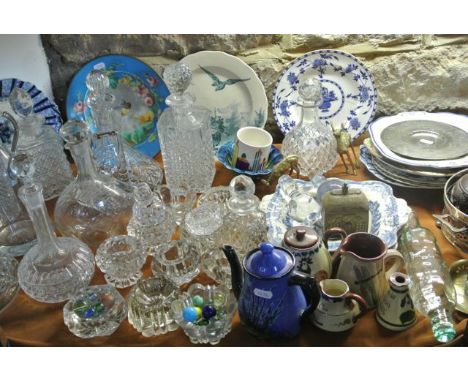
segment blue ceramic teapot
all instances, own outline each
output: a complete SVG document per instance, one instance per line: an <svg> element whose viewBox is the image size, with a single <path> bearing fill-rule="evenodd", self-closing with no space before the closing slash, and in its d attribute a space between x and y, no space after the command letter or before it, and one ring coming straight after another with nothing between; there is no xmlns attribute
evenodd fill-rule
<svg viewBox="0 0 468 382"><path fill-rule="evenodd" d="M232 247L226 245L222 248L231 266L232 290L238 301L238 308L241 321L255 334L262 337L284 337L289 338L298 335L300 329L301 317L310 313L316 308L320 298L319 290L313 277L295 270L295 257L288 251L279 247L275 247L269 243L262 243L259 248L248 253L244 259L242 266L236 253Z"/></svg>

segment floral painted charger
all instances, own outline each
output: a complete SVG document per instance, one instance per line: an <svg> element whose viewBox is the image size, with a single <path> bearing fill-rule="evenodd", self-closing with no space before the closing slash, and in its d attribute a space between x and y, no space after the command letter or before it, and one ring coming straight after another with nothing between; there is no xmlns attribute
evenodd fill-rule
<svg viewBox="0 0 468 382"><path fill-rule="evenodd" d="M128 143L140 151L152 157L159 153L160 149L159 139L157 133L157 124L159 117L166 106L165 100L169 92L164 82L154 70L143 62L133 57L122 55L109 55L99 57L89 62L80 69L74 77L70 85L67 96L66 109L68 119L76 119L85 121L93 131L95 127L92 117L91 110L87 107L85 102L87 90L86 83L86 78L89 72L94 69L104 70L109 77L112 90L120 106L120 123L121 133Z"/></svg>
<svg viewBox="0 0 468 382"><path fill-rule="evenodd" d="M203 51L186 56L181 61L192 70L192 80L188 90L195 98L195 104L210 110L210 124L213 135L213 143L216 150L227 141L236 139L237 130L241 127L252 126L263 128L266 122L267 116L268 103L264 87L262 83L253 69L237 57L218 51Z"/></svg>
<svg viewBox="0 0 468 382"><path fill-rule="evenodd" d="M363 63L353 56L345 52L334 50L315 50L296 59L289 64L277 80L273 94L273 103L272 107L275 119L279 127L284 134L297 125L300 119L300 108L297 104L298 98L298 87L305 70L314 72L322 84L322 102L319 106L319 117L327 125L331 124L338 126L344 122L353 140L366 131L376 111L377 103L377 95L372 76Z"/></svg>

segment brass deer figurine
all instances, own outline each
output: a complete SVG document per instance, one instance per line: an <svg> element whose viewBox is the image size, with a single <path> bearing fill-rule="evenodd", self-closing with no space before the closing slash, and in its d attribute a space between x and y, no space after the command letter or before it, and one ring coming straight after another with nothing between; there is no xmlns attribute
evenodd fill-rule
<svg viewBox="0 0 468 382"><path fill-rule="evenodd" d="M262 179L261 182L267 186L271 186L277 179L288 171L288 175L292 176L292 173L295 172L295 176L298 177L300 176L300 170L298 164L299 160L298 156L294 155L289 155L284 158L278 163L274 166L271 173L267 179Z"/></svg>
<svg viewBox="0 0 468 382"><path fill-rule="evenodd" d="M343 123L338 127L332 125L332 130L337 142L337 151L340 156L343 163L345 167L346 173L356 175L356 171L359 167L359 163L352 145L352 141L350 133L345 129L345 124ZM347 157L349 162L350 168L352 172L349 172L345 157ZM354 159L354 161L351 157L349 153L349 148L351 148Z"/></svg>

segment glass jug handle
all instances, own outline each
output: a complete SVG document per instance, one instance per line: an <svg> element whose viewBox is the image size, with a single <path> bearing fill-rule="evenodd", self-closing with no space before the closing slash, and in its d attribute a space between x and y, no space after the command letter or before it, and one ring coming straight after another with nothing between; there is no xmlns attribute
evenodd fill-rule
<svg viewBox="0 0 468 382"><path fill-rule="evenodd" d="M8 112L4 111L1 116L5 118L12 124L14 132L11 146L10 150L6 150L8 154L7 173L10 178L14 179L15 177L11 170L11 162L16 152L17 144L18 144L19 132L18 125L15 119Z"/></svg>
<svg viewBox="0 0 468 382"><path fill-rule="evenodd" d="M314 277L298 271L294 271L289 280L289 285L296 285L300 286L304 294L309 305L307 309L303 312L302 317L306 317L316 309L318 305L320 298L320 292L317 284Z"/></svg>

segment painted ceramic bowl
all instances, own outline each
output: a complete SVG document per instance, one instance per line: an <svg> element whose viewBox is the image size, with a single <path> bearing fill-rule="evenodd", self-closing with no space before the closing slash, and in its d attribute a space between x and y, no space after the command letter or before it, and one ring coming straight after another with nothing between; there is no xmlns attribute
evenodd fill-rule
<svg viewBox="0 0 468 382"><path fill-rule="evenodd" d="M232 154L234 149L235 142L231 140L221 145L218 151L217 156L218 160L228 169L240 174L251 176L267 175L271 173L274 165L280 162L283 158L281 151L272 145L268 161L264 169L256 171L243 170L239 169L235 166L235 159Z"/></svg>

